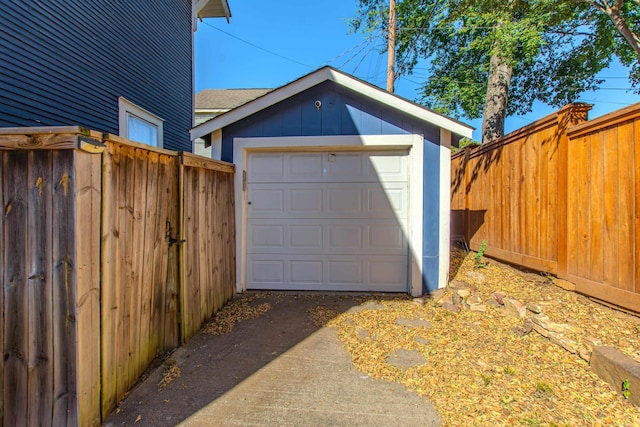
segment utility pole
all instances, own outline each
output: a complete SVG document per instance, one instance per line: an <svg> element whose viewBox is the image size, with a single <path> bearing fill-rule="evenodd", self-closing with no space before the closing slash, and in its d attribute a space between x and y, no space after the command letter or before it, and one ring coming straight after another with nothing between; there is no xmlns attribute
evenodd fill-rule
<svg viewBox="0 0 640 427"><path fill-rule="evenodd" d="M395 51L396 22L396 0L390 0L389 15L389 23L388 46L388 55L387 78L387 91L394 94L394 80L395 78L394 73Z"/></svg>

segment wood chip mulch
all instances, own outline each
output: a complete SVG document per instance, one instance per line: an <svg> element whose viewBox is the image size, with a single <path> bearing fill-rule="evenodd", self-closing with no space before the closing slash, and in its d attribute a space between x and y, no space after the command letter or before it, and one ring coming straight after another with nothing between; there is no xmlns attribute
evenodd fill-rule
<svg viewBox="0 0 640 427"><path fill-rule="evenodd" d="M252 301L261 298L262 294L255 294L245 297L231 300L228 304L224 306L202 330L203 334L220 335L231 332L236 323L242 321L260 317L271 309L271 305L268 303L253 305Z"/></svg>
<svg viewBox="0 0 640 427"><path fill-rule="evenodd" d="M331 320L320 319L329 326L334 327L357 368L369 376L401 383L432 402L441 415L445 426L482 426L505 425L550 426L640 426L640 408L634 407L590 370L588 363L577 354L572 354L534 331L527 334L517 333L522 328L523 320L506 315L502 307L487 304L486 311L474 311L463 308L458 314L448 310L432 299L423 304L406 298L376 301L386 309L367 309L339 314ZM556 286L546 277L534 273L522 271L489 259L485 268L475 269L473 255L454 250L452 254L452 278L468 284L471 294L486 302L494 298L492 293L499 291L526 304L537 304L552 321L568 324L568 336L587 352L594 344L614 346L640 362L640 319L604 306ZM389 364L390 356L400 351L418 351L427 362L403 368ZM398 319L424 320L423 327L413 327ZM455 291L447 289L444 297Z"/></svg>

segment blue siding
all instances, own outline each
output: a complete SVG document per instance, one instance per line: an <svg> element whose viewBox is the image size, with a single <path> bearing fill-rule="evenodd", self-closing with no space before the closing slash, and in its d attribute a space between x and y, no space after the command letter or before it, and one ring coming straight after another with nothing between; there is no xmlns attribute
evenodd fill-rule
<svg viewBox="0 0 640 427"><path fill-rule="evenodd" d="M423 268L423 292L433 291L438 288L439 250L439 241L440 153L440 129L428 123L416 119L400 111L391 109L377 102L330 82L325 82L319 85L245 119L230 125L223 129L222 149L222 160L233 162L233 138L238 137L316 136L333 135L419 134L424 136L423 156L424 161L423 252L422 256ZM319 111L315 106L316 99L323 103Z"/></svg>
<svg viewBox="0 0 640 427"><path fill-rule="evenodd" d="M0 27L0 127L78 125L100 131L118 134L118 97L122 96L143 108L164 119L164 146L169 149L192 151L188 130L192 124L192 41L190 0L155 0L150 2L81 0L65 0L44 2L0 0L3 16Z"/></svg>

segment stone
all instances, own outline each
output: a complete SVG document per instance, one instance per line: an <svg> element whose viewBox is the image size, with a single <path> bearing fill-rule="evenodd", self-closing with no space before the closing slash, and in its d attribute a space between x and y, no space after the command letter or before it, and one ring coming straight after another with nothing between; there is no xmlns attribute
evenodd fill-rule
<svg viewBox="0 0 640 427"><path fill-rule="evenodd" d="M430 328L434 325L432 323L426 320L417 318L410 319L404 318L397 318L394 323L400 326L413 327L417 327Z"/></svg>
<svg viewBox="0 0 640 427"><path fill-rule="evenodd" d="M428 294L428 298L433 299L431 300L437 301L441 299L444 295L445 293L445 289L438 289L434 291L433 291Z"/></svg>
<svg viewBox="0 0 640 427"><path fill-rule="evenodd" d="M534 330L542 336L544 337L548 337L549 331L542 327L536 324L533 325L533 330Z"/></svg>
<svg viewBox="0 0 640 427"><path fill-rule="evenodd" d="M531 316L531 320L536 324L545 329L551 332L558 333L564 333L569 329L567 324L556 323L551 321L547 316L543 315L534 315L536 316Z"/></svg>
<svg viewBox="0 0 640 427"><path fill-rule="evenodd" d="M527 310L528 310L535 314L538 314L542 313L542 309L541 305L533 303L528 303L526 306Z"/></svg>
<svg viewBox="0 0 640 427"><path fill-rule="evenodd" d="M468 271L466 274L467 277L475 281L482 283L486 280L486 275L482 273L475 271Z"/></svg>
<svg viewBox="0 0 640 427"><path fill-rule="evenodd" d="M422 365L427 362L425 358L419 351L415 350L402 349L398 349L392 353L387 356L386 361L391 365L400 369L408 369L412 367Z"/></svg>
<svg viewBox="0 0 640 427"><path fill-rule="evenodd" d="M482 304L482 300L479 296L475 295L474 295L467 298L466 303L470 306L478 305Z"/></svg>
<svg viewBox="0 0 640 427"><path fill-rule="evenodd" d="M488 299L486 302L487 305L489 306L496 307L500 307L502 306L499 302L494 299Z"/></svg>
<svg viewBox="0 0 640 427"><path fill-rule="evenodd" d="M430 343L430 340L426 338L422 337L415 337L415 339L414 339L417 344L426 345Z"/></svg>
<svg viewBox="0 0 640 427"><path fill-rule="evenodd" d="M418 297L413 299L413 303L419 305L424 305L426 302L425 298L421 297Z"/></svg>
<svg viewBox="0 0 640 427"><path fill-rule="evenodd" d="M631 358L615 348L606 346L596 346L593 350L590 361L590 365L592 369L598 376L611 385L612 388L620 394L623 394L623 382L626 380L628 384L627 395L628 401L634 405L640 406L640 363Z"/></svg>
<svg viewBox="0 0 640 427"><path fill-rule="evenodd" d="M457 292L456 292L459 297L464 298L468 297L470 294L470 290L468 289L458 289Z"/></svg>
<svg viewBox="0 0 640 427"><path fill-rule="evenodd" d="M562 334L549 331L548 336L550 341L563 348L567 351L573 354L577 354L577 344L576 342L565 337Z"/></svg>
<svg viewBox="0 0 640 427"><path fill-rule="evenodd" d="M507 298L503 298L503 302L506 313L511 316L518 318L524 318L526 315L526 307L519 301L515 299Z"/></svg>
<svg viewBox="0 0 640 427"><path fill-rule="evenodd" d="M447 303L442 304L442 308L443 308L452 312L456 313L460 313L461 309L459 305L450 303L447 302Z"/></svg>
<svg viewBox="0 0 640 427"><path fill-rule="evenodd" d="M460 305L462 302L462 298L456 293L455 292L452 296L452 300L454 305Z"/></svg>
<svg viewBox="0 0 640 427"><path fill-rule="evenodd" d="M499 291L493 293L493 296L497 302L501 305L503 305L503 300L506 296L507 295L503 292Z"/></svg>
<svg viewBox="0 0 640 427"><path fill-rule="evenodd" d="M460 280L455 279L449 282L449 287L452 289L466 289L470 288L470 285L469 284L465 282Z"/></svg>
<svg viewBox="0 0 640 427"><path fill-rule="evenodd" d="M444 295L438 302L438 303L444 306L446 304L453 304L453 299L452 295Z"/></svg>
<svg viewBox="0 0 640 427"><path fill-rule="evenodd" d="M486 312L487 310L487 306L482 304L475 304L470 306L470 310L472 311L481 312Z"/></svg>
<svg viewBox="0 0 640 427"><path fill-rule="evenodd" d="M527 335L532 331L534 327L534 323L529 319L525 319L525 320L522 325L519 326L514 329L514 333L518 336L523 336Z"/></svg>
<svg viewBox="0 0 640 427"><path fill-rule="evenodd" d="M360 328L358 328L357 332L359 337L362 338L367 338L369 337L369 333L366 329Z"/></svg>
<svg viewBox="0 0 640 427"><path fill-rule="evenodd" d="M591 355L592 353L591 351L585 348L581 348L578 353L579 357L588 362L590 362Z"/></svg>

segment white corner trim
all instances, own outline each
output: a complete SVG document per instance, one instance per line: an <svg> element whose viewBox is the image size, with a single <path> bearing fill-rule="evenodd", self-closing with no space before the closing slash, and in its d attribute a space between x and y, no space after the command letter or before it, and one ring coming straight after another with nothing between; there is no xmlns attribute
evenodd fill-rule
<svg viewBox="0 0 640 427"><path fill-rule="evenodd" d="M324 67L293 82L272 91L261 97L195 127L190 130L192 140L222 128L271 106L292 96L325 81L329 80L393 108L461 136L471 138L473 128L457 121L441 115L375 87L330 67Z"/></svg>
<svg viewBox="0 0 640 427"><path fill-rule="evenodd" d="M409 267L409 286L407 290L412 295L420 295L422 291L423 201L423 148L424 140L422 135L409 135L329 136L248 138L234 138L233 161L236 167L235 192L236 238L236 291L240 293L246 291L246 211L247 201L244 189L245 175L248 165L248 159L251 152L278 151L299 151L307 149L326 150L348 150L367 149L388 150L409 149L410 162L409 193L409 232L407 238L412 261Z"/></svg>
<svg viewBox="0 0 640 427"><path fill-rule="evenodd" d="M451 191L451 152L450 148L452 135L451 133L441 128L440 135L440 183L439 238L439 264L438 287L442 288L446 287L449 280L450 250L450 227L451 203L450 199Z"/></svg>

